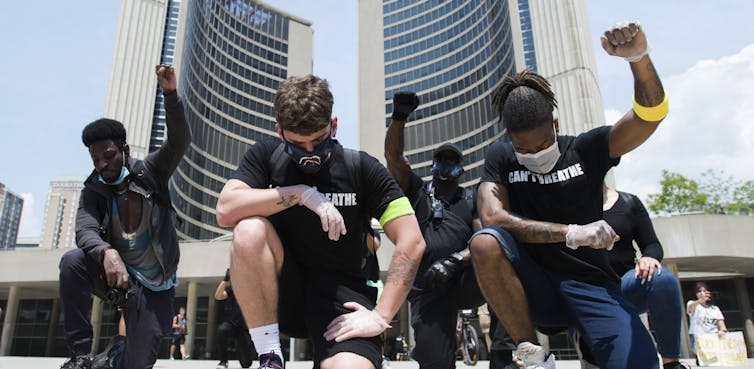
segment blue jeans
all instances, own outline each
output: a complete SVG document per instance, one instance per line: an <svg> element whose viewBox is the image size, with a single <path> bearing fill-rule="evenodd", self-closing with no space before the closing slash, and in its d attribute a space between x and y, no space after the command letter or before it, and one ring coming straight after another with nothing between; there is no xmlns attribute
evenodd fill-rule
<svg viewBox="0 0 754 369"><path fill-rule="evenodd" d="M682 299L678 282L671 271L663 267L660 274L655 273L652 280L641 284L641 280L636 278L634 270L630 270L622 276L621 291L624 297L636 306L638 313L649 312L649 316L656 334L657 348L662 358L680 358L680 334L682 314Z"/></svg>
<svg viewBox="0 0 754 369"><path fill-rule="evenodd" d="M511 262L521 281L529 304L530 315L534 325L541 327L567 327L578 329L595 356L598 365L602 368L655 369L659 368L656 349L651 337L641 321L634 306L623 297L620 291L579 281L565 277L554 271L544 268L533 260L524 247L520 247L512 236L506 231L498 227L487 227L474 234L472 238L481 233L492 235L497 239L507 259Z"/></svg>

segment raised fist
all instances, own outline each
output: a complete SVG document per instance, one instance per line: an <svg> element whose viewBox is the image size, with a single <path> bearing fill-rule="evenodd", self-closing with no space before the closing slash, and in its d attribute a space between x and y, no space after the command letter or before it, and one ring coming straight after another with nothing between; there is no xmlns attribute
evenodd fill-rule
<svg viewBox="0 0 754 369"><path fill-rule="evenodd" d="M413 92L399 92L394 95L393 100L393 109L392 118L393 120L405 122L410 114L417 108L420 102L417 95Z"/></svg>
<svg viewBox="0 0 754 369"><path fill-rule="evenodd" d="M603 48L609 55L622 57L630 62L636 62L649 53L649 49L646 36L640 25L637 21L626 21L611 26L601 37L601 43Z"/></svg>

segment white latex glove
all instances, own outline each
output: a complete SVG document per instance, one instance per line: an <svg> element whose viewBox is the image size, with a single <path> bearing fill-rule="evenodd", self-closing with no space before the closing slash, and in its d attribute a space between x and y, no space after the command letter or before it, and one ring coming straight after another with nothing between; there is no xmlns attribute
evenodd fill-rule
<svg viewBox="0 0 754 369"><path fill-rule="evenodd" d="M566 246L574 250L581 246L587 246L596 249L603 249L612 250L614 243L620 239L611 226L603 219L598 221L584 225L577 225L573 224L569 225L569 229L566 238Z"/></svg>
<svg viewBox="0 0 754 369"><path fill-rule="evenodd" d="M341 315L334 319L328 326L323 338L329 341L341 342L352 338L359 337L365 338L378 336L386 329L391 327L376 311L370 310L355 302L348 302L343 305L346 309L354 310L353 312Z"/></svg>
<svg viewBox="0 0 754 369"><path fill-rule="evenodd" d="M301 196L300 205L305 206L319 216L321 221L323 231L328 233L329 240L337 241L341 235L346 235L346 229L343 217L331 202L326 199L322 193L318 192L316 187L311 187L303 192Z"/></svg>

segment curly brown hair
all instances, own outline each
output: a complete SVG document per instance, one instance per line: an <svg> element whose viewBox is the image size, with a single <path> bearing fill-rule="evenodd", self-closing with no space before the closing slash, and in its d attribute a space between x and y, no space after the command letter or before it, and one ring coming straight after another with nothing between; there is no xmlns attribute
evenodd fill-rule
<svg viewBox="0 0 754 369"><path fill-rule="evenodd" d="M301 77L290 77L279 85L274 102L274 106L276 113L276 120L283 130L303 135L308 135L327 127L331 122L332 115L333 97L327 81L311 74Z"/></svg>
<svg viewBox="0 0 754 369"><path fill-rule="evenodd" d="M552 123L553 117L553 109L557 107L557 102L551 89L550 83L545 78L529 69L526 69L514 76L505 76L503 82L495 93L492 104L506 128L510 131L516 132L527 131L546 123Z"/></svg>

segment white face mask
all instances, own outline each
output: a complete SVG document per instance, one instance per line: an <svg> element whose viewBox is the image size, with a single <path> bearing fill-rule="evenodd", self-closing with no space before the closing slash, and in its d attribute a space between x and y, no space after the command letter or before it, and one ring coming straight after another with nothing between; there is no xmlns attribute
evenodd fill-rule
<svg viewBox="0 0 754 369"><path fill-rule="evenodd" d="M560 156L559 145L558 147L557 136L555 142L547 148L536 153L530 154L523 154L516 152L515 153L517 161L531 171L540 174L546 174L555 166Z"/></svg>

